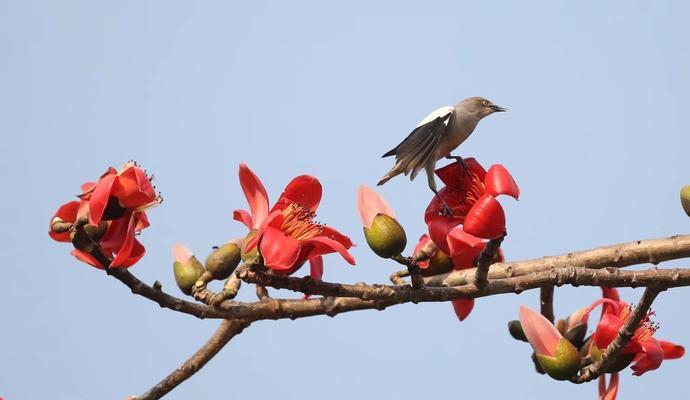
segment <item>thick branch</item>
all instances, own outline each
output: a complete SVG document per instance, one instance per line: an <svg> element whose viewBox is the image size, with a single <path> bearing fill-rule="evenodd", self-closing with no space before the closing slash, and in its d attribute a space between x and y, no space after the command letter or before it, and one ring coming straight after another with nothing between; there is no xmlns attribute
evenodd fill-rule
<svg viewBox="0 0 690 400"><path fill-rule="evenodd" d="M577 380L578 383L588 382L598 377L614 364L618 355L627 344L629 343L642 320L646 317L654 300L661 290L657 288L647 288L644 293L640 301L626 322L619 331L617 337L607 346L602 355L600 360L584 368Z"/></svg>
<svg viewBox="0 0 690 400"><path fill-rule="evenodd" d="M676 259L690 257L690 235L681 235L668 238L638 241L577 252L528 260L499 263L492 264L488 274L488 279L495 279L525 275L534 272L545 271L553 268L566 267L583 267L597 269L608 267L615 267L619 268L644 263L658 264L660 262ZM427 286L459 286L471 282L476 273L476 269L467 269L425 278Z"/></svg>
<svg viewBox="0 0 690 400"><path fill-rule="evenodd" d="M242 332L252 322L245 320L224 320L210 339L193 355L180 366L156 385L140 396L135 399L140 400L148 400L159 399L196 373L199 370L210 360L235 336Z"/></svg>

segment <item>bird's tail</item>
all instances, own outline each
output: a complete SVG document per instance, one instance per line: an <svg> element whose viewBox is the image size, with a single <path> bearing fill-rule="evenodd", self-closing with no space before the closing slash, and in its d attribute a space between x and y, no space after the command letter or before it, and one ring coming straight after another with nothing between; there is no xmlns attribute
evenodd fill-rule
<svg viewBox="0 0 690 400"><path fill-rule="evenodd" d="M377 183L377 186L381 186L394 177L400 174L400 173L397 169L393 168Z"/></svg>

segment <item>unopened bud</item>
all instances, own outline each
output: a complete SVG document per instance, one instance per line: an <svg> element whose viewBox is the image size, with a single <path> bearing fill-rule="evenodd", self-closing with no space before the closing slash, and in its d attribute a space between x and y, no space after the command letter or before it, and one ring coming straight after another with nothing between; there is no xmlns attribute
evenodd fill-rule
<svg viewBox="0 0 690 400"><path fill-rule="evenodd" d="M536 354L536 359L547 374L554 379L559 380L567 380L576 374L580 367L580 356L576 347L565 338L563 336L558 342L554 355L550 356L541 354Z"/></svg>
<svg viewBox="0 0 690 400"><path fill-rule="evenodd" d="M520 341L527 342L528 342L523 330L521 324L519 320L512 320L508 322L508 327L510 335L515 339Z"/></svg>
<svg viewBox="0 0 690 400"><path fill-rule="evenodd" d="M174 260L173 267L175 279L178 286L183 293L187 295L191 295L192 288L201 275L205 272L204 268L201 264L191 252L191 251L181 244L175 244L173 247L173 256Z"/></svg>
<svg viewBox="0 0 690 400"><path fill-rule="evenodd" d="M209 254L205 261L205 267L215 280L222 280L228 278L239 264L241 257L239 243L231 242L223 245Z"/></svg>
<svg viewBox="0 0 690 400"><path fill-rule="evenodd" d="M690 185L681 188L680 193L680 199L682 207L685 212L689 217L690 215Z"/></svg>
<svg viewBox="0 0 690 400"><path fill-rule="evenodd" d="M407 243L406 235L403 227L393 218L385 214L380 213L375 216L369 228L364 227L364 234L367 242L374 253L383 258L389 258L401 254Z"/></svg>

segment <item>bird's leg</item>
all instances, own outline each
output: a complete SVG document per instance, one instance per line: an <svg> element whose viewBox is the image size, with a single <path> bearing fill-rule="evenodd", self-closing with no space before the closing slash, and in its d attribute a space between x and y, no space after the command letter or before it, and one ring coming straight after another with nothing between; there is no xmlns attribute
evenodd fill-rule
<svg viewBox="0 0 690 400"><path fill-rule="evenodd" d="M436 187L436 183L434 174L435 170L435 162L427 165L425 168L427 175L429 188L430 188L442 203L444 205L444 209L442 214L445 215L452 216L452 211L444 199L440 196Z"/></svg>
<svg viewBox="0 0 690 400"><path fill-rule="evenodd" d="M463 157L459 156L453 156L450 154L449 154L444 157L447 159L453 159L459 164L463 167L464 171L469 172L469 168Z"/></svg>
<svg viewBox="0 0 690 400"><path fill-rule="evenodd" d="M441 201L444 207L444 211L443 209L442 215L452 216L452 210L443 198L444 197L440 196L437 190L432 188L432 190L435 194L437 198Z"/></svg>

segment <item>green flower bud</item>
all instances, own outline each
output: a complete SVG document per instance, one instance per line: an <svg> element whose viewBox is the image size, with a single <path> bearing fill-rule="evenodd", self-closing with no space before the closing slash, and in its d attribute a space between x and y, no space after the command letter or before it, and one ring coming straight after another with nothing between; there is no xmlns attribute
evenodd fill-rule
<svg viewBox="0 0 690 400"><path fill-rule="evenodd" d="M376 215L371 224L370 228L364 227L364 234L367 242L374 253L383 258L389 258L401 254L407 243L406 235L402 226L394 218L382 213Z"/></svg>
<svg viewBox="0 0 690 400"><path fill-rule="evenodd" d="M680 198L682 207L685 212L689 217L690 215L690 185L681 188L680 193Z"/></svg>
<svg viewBox="0 0 690 400"><path fill-rule="evenodd" d="M508 322L508 327L510 335L515 339L520 341L527 342L528 342L523 330L521 324L519 320L512 320Z"/></svg>
<svg viewBox="0 0 690 400"><path fill-rule="evenodd" d="M546 355L536 354L537 360L546 373L554 379L559 380L567 380L576 374L580 367L580 356L577 348L565 338L561 338L556 347L556 351L553 357Z"/></svg>
<svg viewBox="0 0 690 400"><path fill-rule="evenodd" d="M215 280L222 280L228 278L239 264L241 257L239 244L233 242L227 243L216 249L205 259L205 267Z"/></svg>
<svg viewBox="0 0 690 400"><path fill-rule="evenodd" d="M175 244L173 247L173 257L174 261L173 265L173 269L176 282L181 291L186 295L190 295L193 287L197 281L205 271L203 266L187 248L179 244Z"/></svg>

